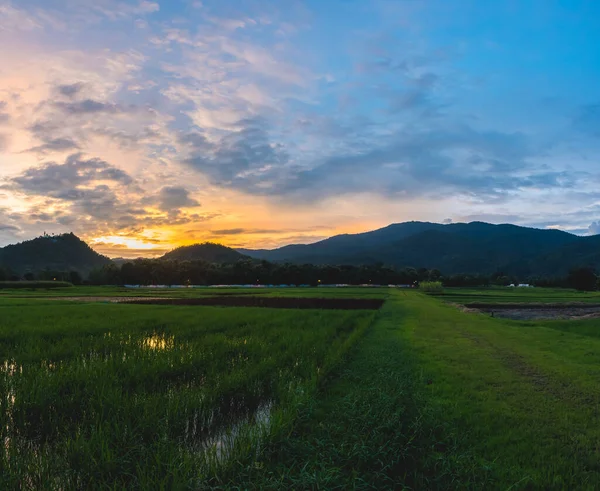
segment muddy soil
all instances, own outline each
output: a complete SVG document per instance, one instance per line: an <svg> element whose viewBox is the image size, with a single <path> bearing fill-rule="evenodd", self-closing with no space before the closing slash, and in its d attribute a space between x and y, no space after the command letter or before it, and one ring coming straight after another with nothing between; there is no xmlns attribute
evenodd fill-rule
<svg viewBox="0 0 600 491"><path fill-rule="evenodd" d="M600 318L600 305L596 304L575 303L553 304L527 303L498 304L470 303L463 306L463 311L470 312L482 312L494 317L505 318L516 320L548 320Z"/></svg>

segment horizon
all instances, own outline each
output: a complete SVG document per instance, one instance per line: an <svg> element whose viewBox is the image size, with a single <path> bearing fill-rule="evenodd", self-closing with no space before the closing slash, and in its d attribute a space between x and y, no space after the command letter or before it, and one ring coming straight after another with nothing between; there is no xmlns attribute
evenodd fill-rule
<svg viewBox="0 0 600 491"><path fill-rule="evenodd" d="M600 3L575 0L567 5L501 1L487 6L473 0L376 1L369 4L359 2L302 0L292 2L191 0L0 0L0 41L4 48L0 79L0 247L48 233L71 231L108 257L153 257L179 246L208 241L234 248L272 249L291 244L312 243L343 233L362 233L405 221L505 223L591 236L600 233L599 155L600 145L600 66L598 62Z"/></svg>
<svg viewBox="0 0 600 491"><path fill-rule="evenodd" d="M238 251L243 250L253 251L260 250L274 250L280 247L276 247L269 249L263 249L240 246L241 247L231 247L219 242L208 240L207 241L186 243L172 246L157 253L142 255L134 255L133 251L131 255L115 256L110 256L105 254L92 243L86 242L93 250L108 257L112 260L124 259L122 260L147 259L156 259L161 257L167 253L181 247L188 247L196 245L211 244L225 246ZM495 224L488 222L477 221L467 222L426 222L415 220L410 220L405 222L396 222L376 229L363 231L354 232L350 235L360 234L372 232L396 225L418 222L423 223L430 223L438 225L451 225L480 223L497 226L506 225L524 227L524 226L507 223L499 223ZM85 240L78 236L73 231L48 234L45 232L41 235L6 245L16 245L23 242L40 238L68 235L73 234L81 240ZM582 237L583 235L575 234L571 232L553 228L525 227L544 231L555 230ZM289 245L311 245L333 237L331 236L313 242L286 244ZM585 236L600 235L600 234L589 234ZM349 235L347 234L337 234L340 235Z"/></svg>

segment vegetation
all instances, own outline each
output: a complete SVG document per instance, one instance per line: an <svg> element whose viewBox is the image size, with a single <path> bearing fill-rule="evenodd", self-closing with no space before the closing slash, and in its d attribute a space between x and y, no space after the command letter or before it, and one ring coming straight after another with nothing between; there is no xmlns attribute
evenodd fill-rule
<svg viewBox="0 0 600 491"><path fill-rule="evenodd" d="M267 433L278 431L295 413L298 403L313 396L318 385L372 321L373 312L303 311L301 316L293 310L200 308L193 317L187 307L41 303L19 300L5 300L0 321L0 437L4 443L0 451L0 489L41 489L52 487L67 489L111 488L180 489L200 482L231 458L235 460L255 454Z"/></svg>
<svg viewBox="0 0 600 491"><path fill-rule="evenodd" d="M524 283L549 287L571 287L588 290L597 288L596 268L600 268L600 240L596 237L578 237L561 231L532 229L510 225L492 225L478 222L444 225L419 222L406 222L368 233L337 236L315 244L287 246L273 251L234 250L219 244L207 243L181 247L156 260L111 260L98 254L74 235L46 236L0 249L0 281L36 280L45 281L57 279L77 284L87 282L95 285L150 284L186 284L203 285L226 284L303 284L316 286L322 284L412 284L416 281L441 281L445 287L467 286L472 287Z"/></svg>
<svg viewBox="0 0 600 491"><path fill-rule="evenodd" d="M480 303L498 304L507 303L591 303L600 304L600 292L596 291L592 292L585 292L572 289L558 288L511 288L489 287L487 288L445 288L443 293L438 297L444 301L461 304Z"/></svg>
<svg viewBox="0 0 600 491"><path fill-rule="evenodd" d="M596 447L600 434L597 386L600 376L600 320L516 322L462 311L445 302L600 302L600 293L560 289L513 289L494 287L483 289L447 289L435 298L415 290L353 289L290 289L255 291L259 295L389 296L379 313L365 312L84 304L59 304L54 299L1 297L0 341L0 432L5 445L0 451L0 485L1 489L59 487L67 488L212 489L594 489L600 486ZM216 294L213 290L187 289L163 292L178 296ZM121 294L127 290L90 287L91 291ZM223 295L231 291L253 293L253 289L223 289Z"/></svg>
<svg viewBox="0 0 600 491"><path fill-rule="evenodd" d="M162 259L139 259L125 264L120 267L114 264L92 271L89 278L93 284L116 285L128 284L133 285L188 285L243 284L266 285L292 284L296 285L363 284L411 284L416 281L429 279L432 275L436 278L439 272L422 269L407 268L399 270L379 264L370 266L318 266L310 264L297 265L285 263L281 264L249 259L225 264L220 264L203 261L169 261Z"/></svg>
<svg viewBox="0 0 600 491"><path fill-rule="evenodd" d="M60 288L71 287L74 285L72 283L60 281L0 281L0 289L51 289Z"/></svg>
<svg viewBox="0 0 600 491"><path fill-rule="evenodd" d="M164 255L162 259L173 261L204 261L210 263L231 263L248 258L244 255L228 247L215 243L207 242L205 243L179 247Z"/></svg>
<svg viewBox="0 0 600 491"><path fill-rule="evenodd" d="M581 291L591 291L597 288L598 279L593 269L588 267L582 267L578 268L575 268L570 271L568 277L567 282L571 287Z"/></svg>
<svg viewBox="0 0 600 491"><path fill-rule="evenodd" d="M443 289L442 282L438 281L426 281L421 283L420 282L419 287L423 292L428 293L442 293Z"/></svg>
<svg viewBox="0 0 600 491"><path fill-rule="evenodd" d="M357 265L381 262L397 268L414 267L436 268L448 275L468 274L489 276L500 270L507 276L516 276L523 281L527 278L566 278L570 269L577 267L591 267L600 270L600 236L582 237L556 230L542 230L506 224L496 225L479 222L450 224L446 225L422 222L407 222L393 225L367 233L339 235L313 244L287 246L271 251L240 250L246 254L259 259L281 262L325 264L348 264Z"/></svg>
<svg viewBox="0 0 600 491"><path fill-rule="evenodd" d="M9 280L15 275L17 280L29 273L39 279L53 279L47 277L48 273L56 275L57 273L69 275L72 270L86 275L92 268L110 264L110 259L97 253L84 242L72 234L62 234L64 235L50 236L46 235L32 240L0 248L0 281Z"/></svg>

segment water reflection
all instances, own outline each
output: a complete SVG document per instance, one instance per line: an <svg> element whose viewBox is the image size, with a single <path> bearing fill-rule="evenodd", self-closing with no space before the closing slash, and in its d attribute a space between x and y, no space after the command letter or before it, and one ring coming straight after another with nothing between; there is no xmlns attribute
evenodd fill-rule
<svg viewBox="0 0 600 491"><path fill-rule="evenodd" d="M163 351L175 348L174 347L174 336L169 336L162 334L155 333L142 339L140 344L142 348L157 351Z"/></svg>
<svg viewBox="0 0 600 491"><path fill-rule="evenodd" d="M244 416L236 415L229 415L231 419L225 424L218 425L215 421L217 415L213 412L206 421L201 422L213 430L213 431L201 438L197 449L205 454L214 456L218 462L223 462L230 458L237 442L241 437L252 435L253 442L260 444L267 434L270 427L272 411L274 406L273 400L267 400L261 402L255 410ZM186 440L192 439L198 436L198 420L196 416L186 428Z"/></svg>
<svg viewBox="0 0 600 491"><path fill-rule="evenodd" d="M1 366L0 364L0 372L3 377L3 385L5 389L6 395L0 402L0 407L6 418L6 424L4 428L4 450L8 452L11 445L11 431L14 424L14 416L13 414L16 401L16 394L14 377L23 373L23 367L14 360L5 360Z"/></svg>

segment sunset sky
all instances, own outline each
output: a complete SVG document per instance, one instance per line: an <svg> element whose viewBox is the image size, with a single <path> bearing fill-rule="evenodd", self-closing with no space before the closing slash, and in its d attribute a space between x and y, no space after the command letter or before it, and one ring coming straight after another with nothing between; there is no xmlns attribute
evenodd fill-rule
<svg viewBox="0 0 600 491"><path fill-rule="evenodd" d="M233 246L270 248L285 244L311 242L339 233L364 231L406 220L507 222L543 228L559 228L581 234L600 234L600 2L593 0L380 0L289 0L283 1L201 0L0 0L0 246L48 233L74 232L109 257L161 254L175 246L209 240Z"/></svg>

